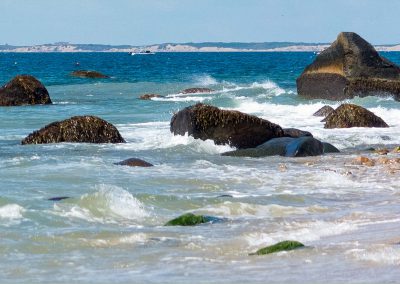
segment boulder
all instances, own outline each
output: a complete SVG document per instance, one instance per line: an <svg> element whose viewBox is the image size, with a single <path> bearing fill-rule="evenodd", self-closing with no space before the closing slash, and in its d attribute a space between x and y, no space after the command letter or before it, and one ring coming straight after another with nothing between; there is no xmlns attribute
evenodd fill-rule
<svg viewBox="0 0 400 284"><path fill-rule="evenodd" d="M69 142L92 143L121 143L125 142L124 140L116 128L111 124L104 120L94 116L76 116L65 120L52 123L37 131L35 131L22 140L22 144L39 144L52 143Z"/></svg>
<svg viewBox="0 0 400 284"><path fill-rule="evenodd" d="M302 74L297 79L297 91L299 96L312 99L344 100L358 96L363 97L373 95L392 95L396 100L400 100L400 68L385 58L380 56L373 46L355 33L349 32L341 32L334 43L328 48L320 53L312 63L306 67Z"/></svg>
<svg viewBox="0 0 400 284"><path fill-rule="evenodd" d="M84 70L76 70L71 73L71 76L82 78L109 78L109 76L108 76L96 71Z"/></svg>
<svg viewBox="0 0 400 284"><path fill-rule="evenodd" d="M340 128L363 127L389 127L382 119L363 107L352 104L342 104L333 112L328 115L325 119L325 123L324 128Z"/></svg>
<svg viewBox="0 0 400 284"><path fill-rule="evenodd" d="M317 116L324 117L328 116L330 113L334 111L334 107L333 109L331 106L326 105L324 106L314 113L313 116Z"/></svg>
<svg viewBox="0 0 400 284"><path fill-rule="evenodd" d="M158 94L143 94L145 95L141 95L139 98L139 99L144 100L151 100L153 98L160 98L164 97Z"/></svg>
<svg viewBox="0 0 400 284"><path fill-rule="evenodd" d="M180 93L186 94L199 93L207 93L214 92L214 90L213 89L205 88L189 88L184 90Z"/></svg>
<svg viewBox="0 0 400 284"><path fill-rule="evenodd" d="M42 83L32 76L28 75L18 75L9 82L0 88L0 106L16 106L25 105L46 104L50 104L52 103L47 90Z"/></svg>
<svg viewBox="0 0 400 284"><path fill-rule="evenodd" d="M136 158L131 158L127 159L117 163L114 164L117 165L121 165L133 167L150 167L154 166L154 165L143 160Z"/></svg>
<svg viewBox="0 0 400 284"><path fill-rule="evenodd" d="M170 131L176 135L184 135L187 133L197 139L207 140L208 139L214 140L214 144L228 144L237 148L248 148L257 146L272 138L283 136L283 131L280 126L263 119L236 111L224 110L212 106L201 104L197 104L193 106L187 107L172 116L170 127Z"/></svg>
<svg viewBox="0 0 400 284"><path fill-rule="evenodd" d="M322 142L323 146L323 150L324 154L329 153L339 153L340 151L340 150L336 148L336 147L331 144L326 142Z"/></svg>
<svg viewBox="0 0 400 284"><path fill-rule="evenodd" d="M282 251L288 251L296 249L305 247L304 244L301 243L297 241L294 241L286 240L264 248L260 249L254 253L249 254L252 255L262 255L274 253Z"/></svg>
<svg viewBox="0 0 400 284"><path fill-rule="evenodd" d="M212 223L221 220L221 219L215 217L209 216L199 215L195 215L191 213L187 213L169 221L164 225L167 226L194 226L199 224L208 223Z"/></svg>
<svg viewBox="0 0 400 284"><path fill-rule="evenodd" d="M323 143L318 140L314 138L309 136L304 136L306 137L294 138L288 137L274 138L255 148L241 149L233 151L222 153L223 156L250 157L257 157L272 156L277 155L289 157L298 157L313 156L322 155L324 152L324 148Z"/></svg>
<svg viewBox="0 0 400 284"><path fill-rule="evenodd" d="M284 128L283 131L283 136L285 137L300 138L298 137L311 136L311 137L313 136L310 132L301 130L294 128Z"/></svg>

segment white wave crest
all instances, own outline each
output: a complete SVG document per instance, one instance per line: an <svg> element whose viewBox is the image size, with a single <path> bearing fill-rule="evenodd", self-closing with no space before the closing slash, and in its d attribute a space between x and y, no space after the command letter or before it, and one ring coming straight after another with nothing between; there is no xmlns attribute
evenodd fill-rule
<svg viewBox="0 0 400 284"><path fill-rule="evenodd" d="M207 74L202 75L196 76L194 82L196 85L207 86L217 85L218 83L218 81L214 78L211 76Z"/></svg>

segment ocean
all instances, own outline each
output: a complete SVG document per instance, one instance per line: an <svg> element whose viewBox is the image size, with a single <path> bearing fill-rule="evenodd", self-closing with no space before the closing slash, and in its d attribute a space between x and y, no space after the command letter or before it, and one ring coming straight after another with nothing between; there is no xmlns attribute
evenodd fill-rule
<svg viewBox="0 0 400 284"><path fill-rule="evenodd" d="M351 161L362 155L376 160L382 156L366 150L371 147L392 149L400 144L400 103L389 97L364 97L345 101L366 107L389 123L389 128L324 129L320 118L311 115L324 105L339 106L341 102L297 98L296 79L317 54L311 53L250 53L160 53L148 56L133 56L123 53L0 53L0 84L4 84L18 74L32 74L45 85L53 101L53 105L9 107L0 107L0 283L321 283L353 282L358 283L397 282L400 276L400 164L378 164L372 167L356 165ZM289 158L279 156L258 158L228 157L219 154L233 149L229 146L170 134L169 123L172 115L183 108L199 102L256 115L287 128L293 127L309 131L318 139L335 145L342 152L315 157ZM87 144L69 143L34 145L21 145L21 140L30 133L52 122L65 119L77 115L96 115L115 125L127 142L123 144ZM192 227L163 227L168 220L188 212L219 217L224 221ZM258 249L285 240L298 240L307 246L303 249L262 256L248 256ZM112 77L108 79L84 79L71 77L69 73L78 69L99 71ZM128 158L139 158L156 165L150 168L124 167L113 164ZM216 91L203 94L182 94L181 90L192 87L207 87ZM400 53L390 52L382 55L400 66ZM140 101L139 95L155 93L165 97ZM60 201L47 200L59 196L71 197ZM399 158L400 154L389 153L388 158Z"/></svg>

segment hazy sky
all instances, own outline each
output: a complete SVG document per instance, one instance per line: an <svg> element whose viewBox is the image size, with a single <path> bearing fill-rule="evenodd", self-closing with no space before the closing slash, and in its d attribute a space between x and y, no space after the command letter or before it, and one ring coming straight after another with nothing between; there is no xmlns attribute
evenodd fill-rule
<svg viewBox="0 0 400 284"><path fill-rule="evenodd" d="M129 44L136 45L170 42L236 41L249 42L282 41L332 42L340 31L355 31L373 44L400 43L400 0L0 0L0 44L28 45L64 41L75 43Z"/></svg>

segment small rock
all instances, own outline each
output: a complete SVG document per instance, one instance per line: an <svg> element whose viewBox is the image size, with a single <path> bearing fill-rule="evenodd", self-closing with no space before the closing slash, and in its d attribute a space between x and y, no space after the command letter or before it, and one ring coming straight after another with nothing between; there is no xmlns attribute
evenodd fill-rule
<svg viewBox="0 0 400 284"><path fill-rule="evenodd" d="M108 76L96 71L84 70L76 70L78 71L73 71L71 74L71 76L82 78L109 78L109 76Z"/></svg>
<svg viewBox="0 0 400 284"><path fill-rule="evenodd" d="M70 198L71 197L64 196L60 196L62 197L55 197L47 199L50 201L59 201Z"/></svg>
<svg viewBox="0 0 400 284"><path fill-rule="evenodd" d="M380 155L387 155L389 152L390 151L386 148L382 148L384 149L379 149L375 150L375 154L376 153Z"/></svg>
<svg viewBox="0 0 400 284"><path fill-rule="evenodd" d="M220 219L218 218L209 216L199 215L195 215L191 213L187 213L167 222L164 226L194 226L199 224L208 223L212 223Z"/></svg>
<svg viewBox="0 0 400 284"><path fill-rule="evenodd" d="M364 156L360 156L356 158L355 158L352 163L358 165L374 166L375 165L375 161L372 159L370 159Z"/></svg>
<svg viewBox="0 0 400 284"><path fill-rule="evenodd" d="M296 138L308 136L311 137L313 136L310 132L301 130L294 128L284 128L283 131L283 137L287 137Z"/></svg>
<svg viewBox="0 0 400 284"><path fill-rule="evenodd" d="M213 89L205 88L189 88L184 90L180 93L184 94L201 93L207 93L214 92L214 90Z"/></svg>
<svg viewBox="0 0 400 284"><path fill-rule="evenodd" d="M313 116L325 117L329 115L330 113L334 111L334 110L335 109L330 106L326 105L324 106L314 113Z"/></svg>
<svg viewBox="0 0 400 284"><path fill-rule="evenodd" d="M133 167L150 167L154 166L154 165L143 160L135 158L131 158L114 164L117 165L121 165Z"/></svg>
<svg viewBox="0 0 400 284"><path fill-rule="evenodd" d="M304 244L301 243L297 241L294 241L286 240L270 246L260 249L254 253L249 254L252 255L262 255L274 253L282 251L287 251L294 250L300 248L305 247Z"/></svg>
<svg viewBox="0 0 400 284"><path fill-rule="evenodd" d="M158 94L143 94L145 95L141 95L139 98L139 99L144 100L151 100L153 98L160 98L164 97Z"/></svg>

